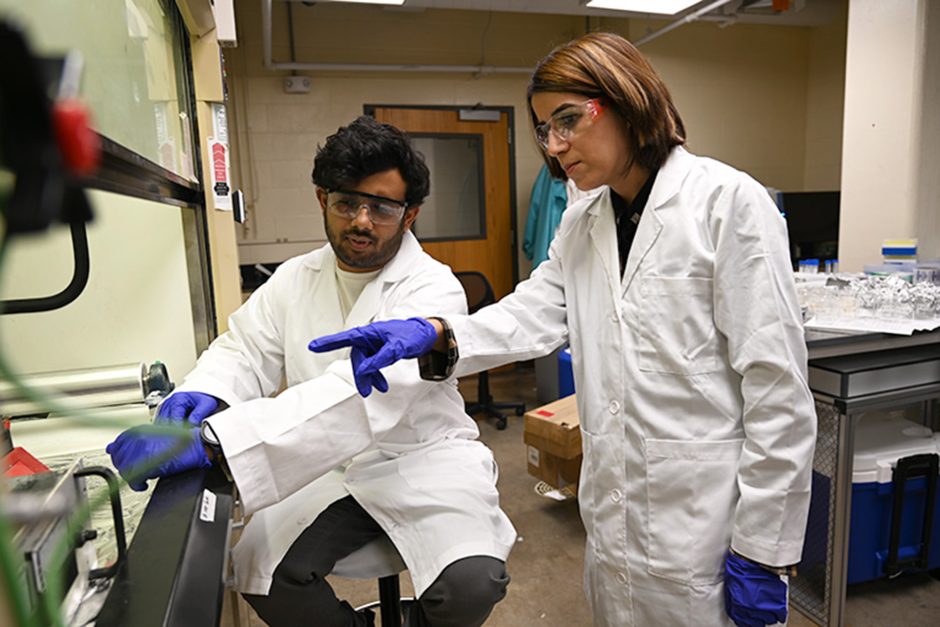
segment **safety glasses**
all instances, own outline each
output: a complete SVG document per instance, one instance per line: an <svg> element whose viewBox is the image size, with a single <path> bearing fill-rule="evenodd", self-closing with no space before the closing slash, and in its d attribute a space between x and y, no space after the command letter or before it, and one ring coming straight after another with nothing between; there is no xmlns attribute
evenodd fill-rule
<svg viewBox="0 0 940 627"><path fill-rule="evenodd" d="M536 126L535 131L536 139L543 149L548 149L550 135L554 135L559 141L569 141L573 136L589 127L606 108L600 98L593 98L579 104L566 107L552 115L549 120Z"/></svg>
<svg viewBox="0 0 940 627"><path fill-rule="evenodd" d="M408 205L404 202L364 193L338 190L327 192L327 207L332 214L351 220L356 218L363 207L367 209L370 221L376 225L390 225L399 223Z"/></svg>

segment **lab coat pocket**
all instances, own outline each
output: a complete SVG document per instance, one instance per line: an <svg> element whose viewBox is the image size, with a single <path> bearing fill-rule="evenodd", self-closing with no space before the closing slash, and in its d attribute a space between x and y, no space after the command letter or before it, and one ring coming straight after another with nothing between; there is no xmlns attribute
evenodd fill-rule
<svg viewBox="0 0 940 627"><path fill-rule="evenodd" d="M648 571L653 575L688 585L716 584L721 578L723 556L730 545L733 513L739 494L736 481L738 464L744 439L712 441L646 439L646 454L648 515Z"/></svg>
<svg viewBox="0 0 940 627"><path fill-rule="evenodd" d="M713 280L709 278L671 277L644 277L640 284L641 297L637 310L638 318L636 326L639 330L638 353L638 366L641 371L677 375L691 375L712 372L718 369L718 343L713 312Z"/></svg>
<svg viewBox="0 0 940 627"><path fill-rule="evenodd" d="M403 455L397 459L398 473L411 488L429 494L440 494L448 492L454 492L457 487L488 491L495 488L498 472L495 460L490 450L477 441L449 441L422 451Z"/></svg>

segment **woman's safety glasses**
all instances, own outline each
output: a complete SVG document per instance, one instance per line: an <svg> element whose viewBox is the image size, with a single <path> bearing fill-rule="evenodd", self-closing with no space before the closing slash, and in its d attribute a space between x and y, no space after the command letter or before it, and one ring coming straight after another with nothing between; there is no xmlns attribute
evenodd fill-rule
<svg viewBox="0 0 940 627"><path fill-rule="evenodd" d="M543 149L548 149L550 134L554 135L558 140L567 142L573 136L590 126L593 122L606 108L599 98L594 98L579 104L568 106L552 115L548 121L537 125L535 129L536 139Z"/></svg>
<svg viewBox="0 0 940 627"><path fill-rule="evenodd" d="M390 225L399 223L407 207L407 202L404 202L364 193L341 191L328 191L327 204L329 211L337 216L352 220L356 218L363 207L367 209L370 221L376 225Z"/></svg>

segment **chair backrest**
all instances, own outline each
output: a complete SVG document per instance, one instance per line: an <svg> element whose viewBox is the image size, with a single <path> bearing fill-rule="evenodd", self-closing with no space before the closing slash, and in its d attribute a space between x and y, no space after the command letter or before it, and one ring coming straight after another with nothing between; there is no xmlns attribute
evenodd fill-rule
<svg viewBox="0 0 940 627"><path fill-rule="evenodd" d="M485 275L476 271L463 271L454 273L463 286L466 296L468 304L468 310L471 314L483 307L495 302L495 297L491 286Z"/></svg>

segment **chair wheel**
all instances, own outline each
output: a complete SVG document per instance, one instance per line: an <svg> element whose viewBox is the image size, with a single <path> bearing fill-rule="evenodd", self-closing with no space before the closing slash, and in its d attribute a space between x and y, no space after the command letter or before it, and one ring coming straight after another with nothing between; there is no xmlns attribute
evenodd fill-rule
<svg viewBox="0 0 940 627"><path fill-rule="evenodd" d="M518 416L523 416L525 412L525 408L523 407L517 407L515 410L515 415Z"/></svg>
<svg viewBox="0 0 940 627"><path fill-rule="evenodd" d="M506 418L502 418L498 420L497 425L497 429L500 430L505 430L507 426L507 422Z"/></svg>

